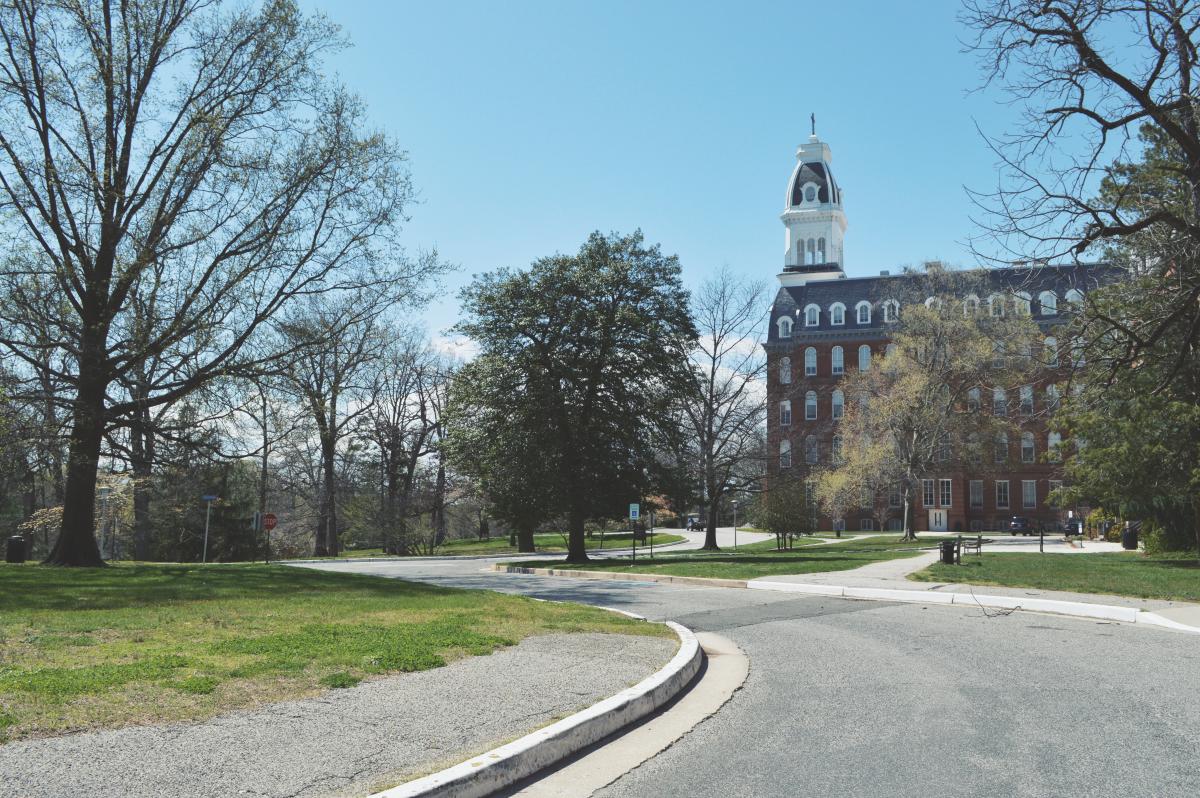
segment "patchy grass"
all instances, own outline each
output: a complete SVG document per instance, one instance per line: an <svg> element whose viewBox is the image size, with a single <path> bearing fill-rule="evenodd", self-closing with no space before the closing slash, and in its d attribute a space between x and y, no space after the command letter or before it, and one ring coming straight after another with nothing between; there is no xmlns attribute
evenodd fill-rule
<svg viewBox="0 0 1200 798"><path fill-rule="evenodd" d="M518 553L517 547L509 545L507 536L498 536L487 540L463 539L449 541L438 548L436 555L501 555ZM587 550L630 548L633 536L629 533L611 533L602 538L598 536L586 539ZM546 533L533 536L536 552L554 553L567 551L567 544L563 535L556 533ZM391 556L384 554L381 548L344 550L338 557L353 558ZM663 532L655 532L653 536L654 546L660 546L685 540L684 536ZM648 540L646 544L638 544L639 548L650 545Z"/></svg>
<svg viewBox="0 0 1200 798"><path fill-rule="evenodd" d="M627 558L592 561L582 565L565 565L562 560L523 562L522 566L611 571L625 573L655 573L712 578L748 579L771 575L798 574L847 570L874 562L913 556L918 552L912 549L848 549L838 545L818 545L814 542L788 551L757 549L747 551L712 553L694 553L638 558L635 563Z"/></svg>
<svg viewBox="0 0 1200 798"><path fill-rule="evenodd" d="M0 565L0 741L141 723L201 719L234 708L316 694L327 688L349 686L374 675L434 668L460 657L485 654L534 634L584 632L671 635L666 628L579 605L549 603L484 591L453 590L389 579L278 566L123 564L101 569L66 569L29 565Z"/></svg>
<svg viewBox="0 0 1200 798"><path fill-rule="evenodd" d="M1176 554L1149 556L1136 552L1085 554L994 553L985 552L981 558L964 558L964 566L935 565L912 574L908 578L919 581L966 582L974 584L1032 588L1100 594L1109 594L1154 599L1200 602L1200 564L1194 554Z"/></svg>

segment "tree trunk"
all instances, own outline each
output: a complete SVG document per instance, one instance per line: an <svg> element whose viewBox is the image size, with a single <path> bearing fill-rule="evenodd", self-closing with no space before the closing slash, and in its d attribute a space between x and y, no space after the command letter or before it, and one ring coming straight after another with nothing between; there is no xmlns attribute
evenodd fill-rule
<svg viewBox="0 0 1200 798"><path fill-rule="evenodd" d="M577 508L573 507L569 513L568 522L568 550L566 562L576 564L589 562L586 550L585 534L584 527L585 521L584 514Z"/></svg>
<svg viewBox="0 0 1200 798"><path fill-rule="evenodd" d="M720 551L717 541L717 532L716 534L717 523L720 507L719 499L715 491L709 491L710 500L706 507L707 519L705 534L705 542L701 550L716 551Z"/></svg>
<svg viewBox="0 0 1200 798"><path fill-rule="evenodd" d="M903 533L902 541L916 540L915 532L911 528L911 514L910 493L909 489L905 487L902 494L903 514Z"/></svg>
<svg viewBox="0 0 1200 798"><path fill-rule="evenodd" d="M532 528L516 530L516 539L518 552L523 553L531 553L535 552L534 531Z"/></svg>
<svg viewBox="0 0 1200 798"><path fill-rule="evenodd" d="M104 400L105 386L102 379L94 374L87 374L81 364L79 387L73 409L73 422L70 437L62 523L60 534L45 562L54 565L92 567L100 567L104 565L94 534L94 510L98 463L104 429Z"/></svg>

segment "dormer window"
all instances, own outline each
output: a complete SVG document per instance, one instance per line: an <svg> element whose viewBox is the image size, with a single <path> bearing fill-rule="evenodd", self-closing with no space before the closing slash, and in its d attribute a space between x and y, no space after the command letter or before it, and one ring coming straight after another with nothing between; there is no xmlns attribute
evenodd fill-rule
<svg viewBox="0 0 1200 798"><path fill-rule="evenodd" d="M871 304L865 300L857 304L856 307L857 320L858 324L871 324Z"/></svg>
<svg viewBox="0 0 1200 798"><path fill-rule="evenodd" d="M1041 315L1046 316L1052 316L1057 314L1057 297L1055 293L1051 291L1043 291L1039 296L1039 302Z"/></svg>
<svg viewBox="0 0 1200 798"><path fill-rule="evenodd" d="M898 321L899 315L899 303L894 300L889 300L884 302L882 307L883 311L883 320L887 323L892 323Z"/></svg>
<svg viewBox="0 0 1200 798"><path fill-rule="evenodd" d="M1004 317L1004 296L997 294L993 294L988 299L990 314L993 317Z"/></svg>
<svg viewBox="0 0 1200 798"><path fill-rule="evenodd" d="M820 307L814 304L810 304L805 309L805 327L814 327L819 325Z"/></svg>
<svg viewBox="0 0 1200 798"><path fill-rule="evenodd" d="M841 303L835 303L829 308L830 318L831 325L840 326L845 324L845 306Z"/></svg>
<svg viewBox="0 0 1200 798"><path fill-rule="evenodd" d="M793 320L788 316L782 316L776 321L779 338L788 338L792 337Z"/></svg>
<svg viewBox="0 0 1200 798"><path fill-rule="evenodd" d="M963 301L963 315L966 317L972 317L978 315L979 305L979 298L972 294L967 296Z"/></svg>
<svg viewBox="0 0 1200 798"><path fill-rule="evenodd" d="M1026 316L1031 315L1031 297L1028 293L1022 292L1016 292L1014 300L1014 310L1017 315Z"/></svg>

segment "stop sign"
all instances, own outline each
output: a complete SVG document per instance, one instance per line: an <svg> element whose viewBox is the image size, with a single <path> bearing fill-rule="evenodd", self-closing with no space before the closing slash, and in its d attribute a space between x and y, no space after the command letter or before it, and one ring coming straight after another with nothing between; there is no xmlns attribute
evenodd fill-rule
<svg viewBox="0 0 1200 798"><path fill-rule="evenodd" d="M268 531L274 529L277 524L277 518L274 514L268 513L263 516L262 520L263 528Z"/></svg>

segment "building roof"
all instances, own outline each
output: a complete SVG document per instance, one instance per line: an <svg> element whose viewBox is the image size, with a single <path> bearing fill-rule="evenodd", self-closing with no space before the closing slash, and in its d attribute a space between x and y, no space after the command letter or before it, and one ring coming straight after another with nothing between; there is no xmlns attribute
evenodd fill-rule
<svg viewBox="0 0 1200 798"><path fill-rule="evenodd" d="M795 325L791 343L807 334L824 332L855 333L880 332L885 325L880 310L885 301L913 302L911 285L904 285L922 272L866 277L814 280L801 285L781 287L773 304L768 333L768 344L779 341L777 321L783 315L791 315ZM1060 304L1070 289L1085 291L1118 278L1121 269L1105 264L1059 264L971 270L983 277L986 284L978 299L984 303L992 293L1027 293L1034 304L1033 313L1035 319L1042 318L1037 298L1044 291L1054 292ZM812 303L820 308L819 324L814 327L804 325L803 312ZM871 321L865 325L857 322L856 305L865 301L872 305ZM836 302L845 306L845 324L832 325L830 309ZM1058 318L1047 313L1046 318Z"/></svg>

